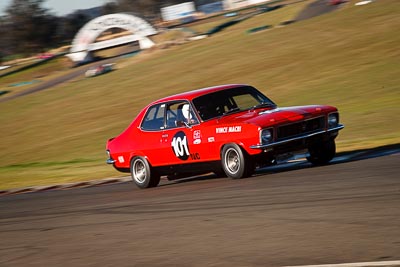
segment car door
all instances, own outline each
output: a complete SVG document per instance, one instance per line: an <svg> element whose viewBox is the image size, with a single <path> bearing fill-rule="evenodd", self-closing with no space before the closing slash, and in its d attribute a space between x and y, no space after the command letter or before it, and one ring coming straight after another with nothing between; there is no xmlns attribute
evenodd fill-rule
<svg viewBox="0 0 400 267"><path fill-rule="evenodd" d="M165 161L164 165L174 165L191 163L202 160L199 152L201 147L201 134L199 121L193 112L188 101L172 101L174 102L167 103L165 108L166 116L166 124L165 128L162 132L161 139L162 137L161 149L160 153L164 155L163 161Z"/></svg>
<svg viewBox="0 0 400 267"><path fill-rule="evenodd" d="M139 154L143 154L149 161L152 166L158 166L164 163L164 159L161 152L161 146L163 141L162 137L163 131L165 128L165 104L161 103L162 104L156 104L150 107L147 111L140 126L140 135L136 137L138 146Z"/></svg>

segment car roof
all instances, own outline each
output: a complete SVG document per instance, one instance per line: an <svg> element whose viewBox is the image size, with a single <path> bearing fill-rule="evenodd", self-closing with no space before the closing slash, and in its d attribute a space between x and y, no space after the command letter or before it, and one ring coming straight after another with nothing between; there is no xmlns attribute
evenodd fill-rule
<svg viewBox="0 0 400 267"><path fill-rule="evenodd" d="M153 104L170 101L178 100L182 100L186 99L190 101L199 96L208 94L210 93L238 87L249 86L245 84L228 84L226 85L221 85L210 87L194 90L182 93L177 94L160 99L152 103Z"/></svg>

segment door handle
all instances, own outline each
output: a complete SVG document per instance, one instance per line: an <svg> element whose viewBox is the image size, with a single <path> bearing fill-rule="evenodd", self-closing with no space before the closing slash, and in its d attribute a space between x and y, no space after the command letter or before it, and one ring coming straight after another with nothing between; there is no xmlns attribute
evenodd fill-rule
<svg viewBox="0 0 400 267"><path fill-rule="evenodd" d="M167 134L164 134L163 133L162 138L166 138L170 135Z"/></svg>

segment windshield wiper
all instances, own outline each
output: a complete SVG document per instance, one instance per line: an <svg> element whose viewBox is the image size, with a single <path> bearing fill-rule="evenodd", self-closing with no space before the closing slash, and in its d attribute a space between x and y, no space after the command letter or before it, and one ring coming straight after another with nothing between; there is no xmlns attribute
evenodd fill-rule
<svg viewBox="0 0 400 267"><path fill-rule="evenodd" d="M233 108L223 113L220 117L227 116L225 115L231 114L242 110L238 107L234 107L236 108Z"/></svg>
<svg viewBox="0 0 400 267"><path fill-rule="evenodd" d="M257 109L260 108L271 107L275 107L275 105L271 103L266 102L262 102L262 103L256 105L251 108L251 110Z"/></svg>

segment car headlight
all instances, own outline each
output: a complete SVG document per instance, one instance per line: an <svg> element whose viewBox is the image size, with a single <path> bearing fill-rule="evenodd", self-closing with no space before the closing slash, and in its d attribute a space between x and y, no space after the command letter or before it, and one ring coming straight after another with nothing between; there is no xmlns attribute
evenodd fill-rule
<svg viewBox="0 0 400 267"><path fill-rule="evenodd" d="M328 126L329 128L333 128L337 126L338 126L338 122L339 118L338 117L338 113L332 113L328 115Z"/></svg>
<svg viewBox="0 0 400 267"><path fill-rule="evenodd" d="M261 143L263 144L267 144L271 143L272 139L272 130L270 129L265 129L263 130L262 130L260 135L261 137Z"/></svg>

